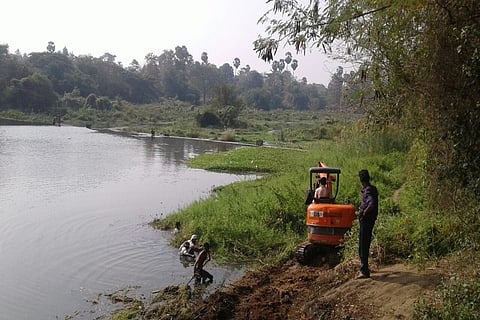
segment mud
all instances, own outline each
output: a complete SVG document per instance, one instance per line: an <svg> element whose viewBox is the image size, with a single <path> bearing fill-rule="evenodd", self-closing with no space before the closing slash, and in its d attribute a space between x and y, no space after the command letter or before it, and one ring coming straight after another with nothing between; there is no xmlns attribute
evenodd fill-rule
<svg viewBox="0 0 480 320"><path fill-rule="evenodd" d="M132 304L123 311L130 312L129 319L223 319L260 320L293 319L297 320L312 319L332 320L343 319L369 320L412 319L416 301L423 296L432 296L443 277L442 268L428 268L423 271L400 263L373 267L370 279L356 279L359 265L359 261L346 261L331 269L328 265L304 266L293 260L287 262L268 266L255 271L249 271L241 278L226 287L217 290L205 297L205 289L200 286L187 285L168 287L159 291L152 303L146 305Z"/></svg>
<svg viewBox="0 0 480 320"><path fill-rule="evenodd" d="M319 267L303 266L293 261L284 264L268 267L258 271L249 272L243 277L224 290L215 292L197 306L194 311L195 319L249 319L253 320L268 319L321 319L325 320L342 319L412 319L415 302L419 297L435 289L441 278L440 273L435 270L424 273L401 264L385 266L373 271L371 279L355 279L359 264L355 261L343 263L331 270L327 266Z"/></svg>

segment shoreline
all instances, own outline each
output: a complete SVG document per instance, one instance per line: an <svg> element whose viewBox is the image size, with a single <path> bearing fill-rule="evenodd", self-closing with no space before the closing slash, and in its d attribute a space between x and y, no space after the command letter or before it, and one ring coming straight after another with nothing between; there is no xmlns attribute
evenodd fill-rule
<svg viewBox="0 0 480 320"><path fill-rule="evenodd" d="M221 140L204 138L198 138L182 136L162 135L154 135L152 138L151 134L140 132L134 132L123 130L128 127L114 127L112 128L90 128L92 130L103 133L117 134L125 136L138 137L155 139L160 138L185 139L197 141L201 141L217 143L237 145L240 146L257 147L257 145L255 144L232 141Z"/></svg>

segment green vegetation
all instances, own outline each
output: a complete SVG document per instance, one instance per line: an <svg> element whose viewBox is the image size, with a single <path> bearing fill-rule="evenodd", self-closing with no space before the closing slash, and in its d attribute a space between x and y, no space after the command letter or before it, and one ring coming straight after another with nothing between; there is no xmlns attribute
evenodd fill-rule
<svg viewBox="0 0 480 320"><path fill-rule="evenodd" d="M480 40L480 8L476 0L442 2L393 0L389 2L344 0L312 1L278 0L260 21L266 25L267 35L258 39L255 44L258 55L267 61L272 60L281 43L293 44L299 52L311 47L318 47L360 66L344 89L349 92L346 103L361 105L370 119L369 130L384 129L396 123L402 131L412 132L412 143L402 170L408 173L401 189L398 205L390 202L386 207L389 214L382 212L388 218L378 222L377 239L386 251L405 258L412 258L418 261L427 261L459 252L464 253L478 250L480 242L480 174L479 155L480 95L480 58L478 51ZM480 318L476 280L466 277L451 285L446 285L443 308L424 308L417 318L456 319ZM478 254L473 260L478 263ZM454 307L455 303L460 303L460 307ZM469 294L459 294L463 290Z"/></svg>
<svg viewBox="0 0 480 320"><path fill-rule="evenodd" d="M0 46L0 63L7 67L0 70L0 106L5 110L13 109L27 112L60 113L67 123L97 127L123 127L127 130L149 132L152 127L159 134L208 138L253 143L259 141L291 149L267 148L243 148L220 155L205 155L191 161L192 166L215 170L256 173L263 178L218 188L214 195L154 224L161 227L170 226L177 220L185 226L174 245L194 231L212 244L217 260L233 259L240 262L264 263L289 257L295 245L305 239L303 200L307 186L307 170L320 160L343 171L339 202L348 199L357 206L360 198L357 173L360 168L368 168L381 196L380 217L375 230L374 248L382 260L400 258L420 263L455 257L464 265L472 266L473 272L465 273L458 267L451 272L453 278L445 283L441 302L427 301L418 305L416 318L461 319L479 318L478 254L472 254L480 248L480 130L480 58L478 52L480 44L480 6L473 0L443 2L394 0L384 4L377 1L327 0L323 9L321 1L278 0L271 3L272 8L261 20L267 27L267 36L256 41L255 48L261 58L272 62L272 73L265 77L245 67L235 74L228 64L218 68L208 62L208 55L202 55L202 63L194 62L184 46L157 55L150 54L143 69L133 62L128 71L114 63L114 56L106 54L100 58L84 57L73 59L67 52L55 54L53 44L49 44L48 53L35 53L28 58L9 55L7 45ZM295 81L285 66L297 67L290 54L276 62L274 56L281 42L293 44L299 52L313 46L349 60L359 68L347 75L339 67L327 88ZM362 110L366 120L351 122L323 113L327 110ZM356 231L354 227L344 251L346 257L356 256ZM63 78L51 72L60 69L68 76ZM236 58L233 65L237 71L241 61Z"/></svg>
<svg viewBox="0 0 480 320"><path fill-rule="evenodd" d="M203 155L189 161L191 166L204 168L209 170L260 173L261 179L237 183L217 189L214 196L194 204L176 214L156 223L159 227L173 226L175 221L181 221L184 231L176 238L175 245L192 233L199 233L202 237L202 241L209 241L213 246L217 260L246 262L269 261L290 257L298 243L303 242L306 238L304 199L308 188L308 169L313 166L320 160L328 164L342 169L341 188L338 198L339 202L349 201L358 205L360 200L359 185L357 174L360 168L369 168L382 195L382 207L387 209L386 215L390 216L392 211L391 196L405 181L405 172L401 170L409 147L409 138L392 132L369 137L355 138L353 134L345 129L343 139L304 144L302 149L258 148L242 148L219 155ZM386 234L393 230L383 229Z"/></svg>
<svg viewBox="0 0 480 320"><path fill-rule="evenodd" d="M201 61L196 61L185 46L178 46L173 50L163 50L161 54L148 53L142 65L134 59L127 68L115 61L115 55L107 53L99 57L87 56L76 56L65 48L61 51L55 51L55 43L49 42L45 52L34 52L22 55L20 52L10 53L8 44L0 44L0 110L16 110L26 113L40 113L63 117L73 111L79 111L84 121L89 121L91 109L99 112L116 110L123 105L133 104L140 105L161 104L165 101L176 100L193 107L204 106L205 110L199 117L198 121L205 127L237 127L236 119L241 107L248 106L263 110L281 110L312 111L325 110L327 106L331 109L339 109L341 97L337 94L342 86L341 82L332 83L329 90L322 84L307 83L307 79L296 79L293 74L299 62L287 51L286 58L272 63L272 71L263 74L251 69L247 64L242 68L240 58L232 57L233 65L226 63L218 67L210 61L206 52L202 53Z"/></svg>
<svg viewBox="0 0 480 320"><path fill-rule="evenodd" d="M19 111L13 110L7 110L5 111L0 111L0 125L17 125L21 124L36 125L50 125L52 122L52 118L44 114L26 114Z"/></svg>
<svg viewBox="0 0 480 320"><path fill-rule="evenodd" d="M406 132L393 128L367 133L363 122L352 122L350 126L343 128L335 139L300 143L297 149L266 148L242 148L222 154L208 154L192 159L189 164L194 167L218 171L258 173L259 180L241 182L216 189L212 197L196 203L163 220L153 222L156 227L172 227L175 221L180 221L185 229L172 242L176 246L192 233L200 234L202 241L208 241L213 245L216 261L245 263L255 265L284 260L293 256L296 245L306 239L304 198L308 184L308 169L320 160L342 169L341 186L338 201L342 202L348 199L358 207L360 200L360 186L357 175L360 168L367 168L371 171L373 182L378 188L381 196L379 219L377 223L373 245L374 258L384 262L401 259L419 264L473 251L479 246L478 217L472 216L469 207L464 207L463 221L453 214L445 215L443 209L431 210L425 191L428 187L427 171L425 170L426 146ZM440 308L428 302L418 305L416 312L421 315L437 315L437 319L446 319L455 312L469 315L459 319L469 319L472 315L479 316L476 278L457 275L454 282L445 284L445 301L452 300ZM345 245L344 254L346 258L356 258L358 250L357 229L355 225ZM475 255L469 255L468 261L478 270L479 258ZM465 290L458 299L458 290ZM469 220L473 225L464 222Z"/></svg>
<svg viewBox="0 0 480 320"><path fill-rule="evenodd" d="M456 270L444 282L435 296L430 299L420 299L417 303L413 319L417 320L424 319L436 319L440 320L455 319L467 320L472 319L478 319L480 315L480 279L479 274L480 266L480 262L478 258L478 252L474 251L463 251L455 255L448 261L452 264L451 269Z"/></svg>

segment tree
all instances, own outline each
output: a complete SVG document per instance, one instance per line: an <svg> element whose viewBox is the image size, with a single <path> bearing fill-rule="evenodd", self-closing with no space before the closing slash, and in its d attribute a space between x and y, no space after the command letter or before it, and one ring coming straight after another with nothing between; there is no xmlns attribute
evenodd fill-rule
<svg viewBox="0 0 480 320"><path fill-rule="evenodd" d="M221 120L217 113L212 110L207 110L202 113L198 114L196 117L197 124L201 127L220 127L221 123Z"/></svg>
<svg viewBox="0 0 480 320"><path fill-rule="evenodd" d="M66 92L71 92L77 85L80 81L77 77L76 69L72 60L66 55L59 53L50 53L41 52L37 53L31 53L28 60L31 64L49 78L52 83L54 90L61 95Z"/></svg>
<svg viewBox="0 0 480 320"><path fill-rule="evenodd" d="M285 61L284 59L280 59L278 64L278 68L279 72L283 72L283 71L285 68Z"/></svg>
<svg viewBox="0 0 480 320"><path fill-rule="evenodd" d="M278 72L280 68L279 62L277 60L273 60L275 61L272 61L271 66L273 72Z"/></svg>
<svg viewBox="0 0 480 320"><path fill-rule="evenodd" d="M243 96L243 100L245 101L245 104L251 107L260 109L265 110L269 110L271 107L271 95L266 89L262 89L258 88L256 89L252 89L244 92L242 96Z"/></svg>
<svg viewBox="0 0 480 320"><path fill-rule="evenodd" d="M425 0L411 1L395 0L386 2L373 0L360 1L352 0L326 0L323 7L320 1L277 0L272 2L272 7L259 21L267 25L267 35L256 40L254 46L259 56L266 61L272 61L280 43L291 43L299 53L310 47L317 47L334 56L342 56L360 67L358 77L364 82L361 90L363 111L370 115L376 125L387 126L394 125L419 130L419 139L425 139L428 146L428 170L432 191L431 195L435 204L444 203L441 199L451 198L433 190L445 190L440 186L453 184L458 188L467 188L475 199L480 200L480 144L474 142L480 140L480 131L472 129L480 126L480 58L477 51L480 41L480 7L476 0L454 1L429 1Z"/></svg>
<svg viewBox="0 0 480 320"><path fill-rule="evenodd" d="M188 69L190 70L189 77L189 82L193 88L197 91L201 93L203 102L204 106L212 95L214 89L220 81L221 76L219 71L214 65L197 62Z"/></svg>
<svg viewBox="0 0 480 320"><path fill-rule="evenodd" d="M340 109L342 102L343 85L344 81L343 74L343 67L338 66L335 74L333 74L330 81L328 85L328 104L330 108Z"/></svg>
<svg viewBox="0 0 480 320"><path fill-rule="evenodd" d="M85 100L85 104L84 106L85 108L89 108L96 109L97 107L97 97L96 95L92 93L87 96Z"/></svg>
<svg viewBox="0 0 480 320"><path fill-rule="evenodd" d="M234 86L223 84L220 85L215 88L215 94L213 102L213 105L218 108L224 108L227 106L233 106L239 108L241 107L241 102L238 97L237 93Z"/></svg>
<svg viewBox="0 0 480 320"><path fill-rule="evenodd" d="M288 67L292 61L292 56L291 52L286 52L285 57L286 55L284 62L285 60L285 62L287 66L287 70L288 68Z"/></svg>
<svg viewBox="0 0 480 320"><path fill-rule="evenodd" d="M203 64L207 65L208 63L208 54L205 52L203 52L201 56L201 61L202 59Z"/></svg>
<svg viewBox="0 0 480 320"><path fill-rule="evenodd" d="M238 69L240 65L240 59L237 57L236 57L233 62L233 65L236 71L237 73L238 71Z"/></svg>
<svg viewBox="0 0 480 320"><path fill-rule="evenodd" d="M0 44L0 57L4 57L8 56L9 52L9 46L6 44Z"/></svg>
<svg viewBox="0 0 480 320"><path fill-rule="evenodd" d="M55 51L55 45L53 41L49 41L47 47L47 52L50 53L54 53Z"/></svg>
<svg viewBox="0 0 480 320"><path fill-rule="evenodd" d="M116 55L111 54L107 52L103 54L100 58L100 60L101 60L108 63L115 63Z"/></svg>
<svg viewBox="0 0 480 320"><path fill-rule="evenodd" d="M294 75L296 68L297 70L298 65L298 61L295 59L293 59L291 63L291 66L293 71L293 75Z"/></svg>
<svg viewBox="0 0 480 320"><path fill-rule="evenodd" d="M19 80L16 79L12 80L12 84L8 89L7 101L16 109L26 112L40 113L51 112L55 109L57 101L57 97L53 89L52 83L50 81L47 77L37 72L36 72L31 75Z"/></svg>
<svg viewBox="0 0 480 320"><path fill-rule="evenodd" d="M138 72L140 70L140 66L139 62L135 59L133 59L129 65L128 68L129 71L134 72Z"/></svg>
<svg viewBox="0 0 480 320"><path fill-rule="evenodd" d="M246 64L248 65L244 65L246 66L242 68L241 71L243 73L247 73L251 71L251 69L250 65Z"/></svg>
<svg viewBox="0 0 480 320"><path fill-rule="evenodd" d="M233 69L228 63L224 63L220 68L219 66L219 74L222 82L228 84L233 84L235 79L235 77Z"/></svg>
<svg viewBox="0 0 480 320"><path fill-rule="evenodd" d="M238 90L243 91L247 91L252 89L261 88L263 87L264 80L262 75L258 72L254 70L247 73L243 73L238 76L237 86Z"/></svg>

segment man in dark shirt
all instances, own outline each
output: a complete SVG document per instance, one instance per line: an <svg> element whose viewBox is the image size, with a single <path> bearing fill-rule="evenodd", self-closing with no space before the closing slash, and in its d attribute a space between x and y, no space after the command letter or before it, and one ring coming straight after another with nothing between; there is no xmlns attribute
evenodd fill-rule
<svg viewBox="0 0 480 320"><path fill-rule="evenodd" d="M359 255L361 262L360 274L356 278L370 278L370 272L368 262L369 253L373 230L378 214L378 192L376 187L370 184L370 176L368 170L363 169L359 172L359 176L362 187L362 202L359 211Z"/></svg>

